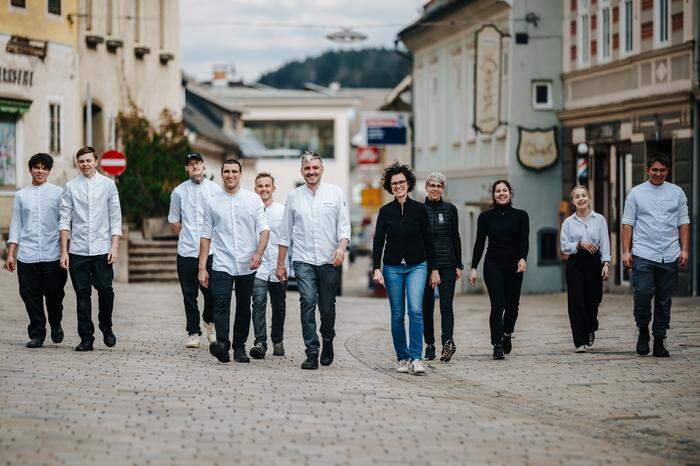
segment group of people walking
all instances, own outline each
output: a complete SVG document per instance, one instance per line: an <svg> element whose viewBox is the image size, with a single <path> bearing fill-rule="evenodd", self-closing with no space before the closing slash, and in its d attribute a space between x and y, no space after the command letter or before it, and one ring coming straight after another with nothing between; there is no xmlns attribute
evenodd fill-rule
<svg viewBox="0 0 700 466"><path fill-rule="evenodd" d="M188 179L172 191L168 219L178 237L177 270L184 303L188 348L199 348L202 335L198 296L203 295L202 319L211 355L224 364L232 359L242 363L265 358L268 349L266 317L267 297L271 298L271 340L274 356L283 356L287 276L293 268L300 294L300 314L306 357L300 368L313 370L334 360L335 306L342 265L351 236L348 207L342 188L321 181L325 169L320 155L307 152L302 156L300 170L305 183L288 194L286 204L274 202L275 178L265 171L255 176L255 193L240 187L243 168L237 159L226 159L221 166L222 187L206 178L204 160L199 153L189 153L184 161ZM27 162L33 183L16 192L6 266L10 273L17 269L20 294L29 315L29 349L43 346L46 335L45 299L52 342L59 343L65 338L61 325L65 282L69 274L76 294L79 342L75 351L93 351L94 335L91 306L92 287L98 291L98 322L107 348L117 344L112 327L114 263L118 260L122 212L115 182L97 172L98 157L93 148L84 146L75 155L80 174L61 188L47 182L54 160L47 154L36 154ZM464 268L457 207L443 199L448 180L440 173L433 173L424 181L427 194L424 204L409 197L417 179L409 167L395 162L384 170L381 184L395 198L380 208L376 223L372 258L374 282L387 288L391 318L391 332L399 373L425 374L424 360L436 359L434 308L437 293L441 319L441 361L449 362L457 350L454 338L454 292ZM632 189L626 200L622 224L622 263L632 270L635 321L639 331L636 350L641 356L650 353L651 299L655 302L652 328L654 356L668 357L664 341L670 322L671 294L678 280L678 268L688 263L689 221L686 197L680 188L666 181L670 161L662 154L654 154L647 160L648 181ZM491 304L489 321L494 360L510 354L529 248L529 214L513 206L514 190L507 179L495 180L490 190L492 207L479 215L468 281L477 287L479 265L483 256L483 276ZM611 258L607 219L590 209L591 198L586 186L576 186L570 193L575 212L561 224L561 252L565 257L569 315L575 352L584 352L594 344L603 280L608 279ZM252 348L245 349L252 321L254 337ZM231 334L231 298L236 300ZM320 340L316 327L316 308L320 315Z"/></svg>

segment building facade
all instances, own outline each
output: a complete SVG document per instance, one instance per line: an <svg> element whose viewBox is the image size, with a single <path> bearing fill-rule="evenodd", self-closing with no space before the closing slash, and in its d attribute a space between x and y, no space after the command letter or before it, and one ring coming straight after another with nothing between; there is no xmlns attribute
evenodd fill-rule
<svg viewBox="0 0 700 466"><path fill-rule="evenodd" d="M631 188L645 180L645 161L650 154L661 152L670 157L672 164L669 180L684 188L693 214L691 223L697 224L697 107L693 92L697 87L697 27L698 3L690 0L563 0L563 64L564 108L559 114L564 130L563 199L567 198L570 190L576 183L587 184L591 190L594 209L607 217L611 232L613 286L629 287L629 271L621 266L621 219L624 201ZM693 226L693 256L690 266L681 271L678 292L683 295L698 293L697 229Z"/></svg>
<svg viewBox="0 0 700 466"><path fill-rule="evenodd" d="M447 196L460 210L464 263L470 264L478 214L491 205L489 188L496 179L507 178L514 187L514 205L527 211L530 218L530 252L523 287L524 292L558 291L562 288L561 264L557 254L557 231L560 220L558 210L561 179L556 110L561 107L561 62L552 58L561 54L561 7L557 2L539 1L434 0L427 3L419 20L400 32L398 36L413 54L414 166L421 184L429 172L440 171L448 177ZM461 284L464 292L469 288L465 282Z"/></svg>

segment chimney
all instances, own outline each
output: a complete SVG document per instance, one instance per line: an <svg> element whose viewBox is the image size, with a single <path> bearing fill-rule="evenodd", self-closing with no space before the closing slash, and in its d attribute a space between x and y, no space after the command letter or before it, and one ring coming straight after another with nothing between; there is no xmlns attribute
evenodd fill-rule
<svg viewBox="0 0 700 466"><path fill-rule="evenodd" d="M219 86L225 86L228 81L228 67L223 64L214 64L212 67L212 85Z"/></svg>

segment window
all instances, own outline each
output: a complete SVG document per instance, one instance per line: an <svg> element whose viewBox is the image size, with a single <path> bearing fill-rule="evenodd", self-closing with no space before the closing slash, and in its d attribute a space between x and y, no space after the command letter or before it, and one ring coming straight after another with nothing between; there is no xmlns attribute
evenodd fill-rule
<svg viewBox="0 0 700 466"><path fill-rule="evenodd" d="M134 0L134 17L133 21L134 27L134 42L137 44L141 43L141 35L142 19L141 14L142 10L141 5L141 0Z"/></svg>
<svg viewBox="0 0 700 466"><path fill-rule="evenodd" d="M160 44L159 42L160 49L166 49L167 19L167 13L166 0L160 0L160 18L159 16L160 24L160 36L159 34Z"/></svg>
<svg viewBox="0 0 700 466"><path fill-rule="evenodd" d="M19 8L26 8L26 0L11 0L10 4L12 7Z"/></svg>
<svg viewBox="0 0 700 466"><path fill-rule="evenodd" d="M538 266L555 265L559 264L558 251L557 230L553 228L543 228L537 232L538 258Z"/></svg>
<svg viewBox="0 0 700 466"><path fill-rule="evenodd" d="M599 61L607 61L610 59L611 51L611 9L609 3L601 1L601 5L599 17L601 18L601 24L599 28L600 33L599 41L600 45L599 50Z"/></svg>
<svg viewBox="0 0 700 466"><path fill-rule="evenodd" d="M85 0L85 26L87 31L91 31L93 26L93 0Z"/></svg>
<svg viewBox="0 0 700 466"><path fill-rule="evenodd" d="M61 15L61 1L59 0L48 0L47 6L48 8L48 13L56 15Z"/></svg>
<svg viewBox="0 0 700 466"><path fill-rule="evenodd" d="M667 45L669 38L669 24L670 20L669 7L670 0L655 0L654 19L654 29L655 45Z"/></svg>
<svg viewBox="0 0 700 466"><path fill-rule="evenodd" d="M551 81L532 81L532 105L534 110L547 110L553 108L552 93L552 85Z"/></svg>
<svg viewBox="0 0 700 466"><path fill-rule="evenodd" d="M59 155L61 151L61 108L59 103L49 103L49 153L53 155Z"/></svg>
<svg viewBox="0 0 700 466"><path fill-rule="evenodd" d="M620 29L620 36L622 39L622 46L621 50L623 55L632 53L634 45L634 0L623 0L620 5L621 16Z"/></svg>
<svg viewBox="0 0 700 466"><path fill-rule="evenodd" d="M115 32L114 21L115 17L114 12L114 0L106 0L105 11L106 9L106 35L113 35Z"/></svg>
<svg viewBox="0 0 700 466"><path fill-rule="evenodd" d="M14 186L16 183L16 177L17 145L16 141L17 125L16 115L0 112L0 186Z"/></svg>
<svg viewBox="0 0 700 466"><path fill-rule="evenodd" d="M297 155L306 150L317 152L324 158L334 158L334 120L276 120L274 121L245 121L245 129L270 151L275 151L281 156Z"/></svg>
<svg viewBox="0 0 700 466"><path fill-rule="evenodd" d="M577 29L578 31L578 66L587 66L589 61L590 37L590 16L588 10L588 0L581 0L580 4Z"/></svg>

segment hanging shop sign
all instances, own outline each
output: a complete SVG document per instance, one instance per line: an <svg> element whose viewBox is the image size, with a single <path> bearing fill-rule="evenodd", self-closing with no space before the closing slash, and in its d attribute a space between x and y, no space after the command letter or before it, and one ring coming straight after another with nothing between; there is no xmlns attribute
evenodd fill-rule
<svg viewBox="0 0 700 466"><path fill-rule="evenodd" d="M557 127L545 128L538 128L530 129L518 126L518 141L517 156L518 160L523 167L533 170L540 171L552 166L557 162L559 155L557 140Z"/></svg>
<svg viewBox="0 0 700 466"><path fill-rule="evenodd" d="M395 145L406 145L408 142L408 114L400 112L361 112L361 131L365 145L372 146Z"/></svg>
<svg viewBox="0 0 700 466"><path fill-rule="evenodd" d="M486 134L493 134L501 124L500 115L501 73L502 39L503 33L493 25L486 25L476 32L475 41L476 58L475 63L475 77L474 84L475 88L474 111L475 118L474 127L477 131Z"/></svg>
<svg viewBox="0 0 700 466"><path fill-rule="evenodd" d="M378 164L380 160L379 148L375 147L362 146L357 148L357 163L361 165L371 165Z"/></svg>

